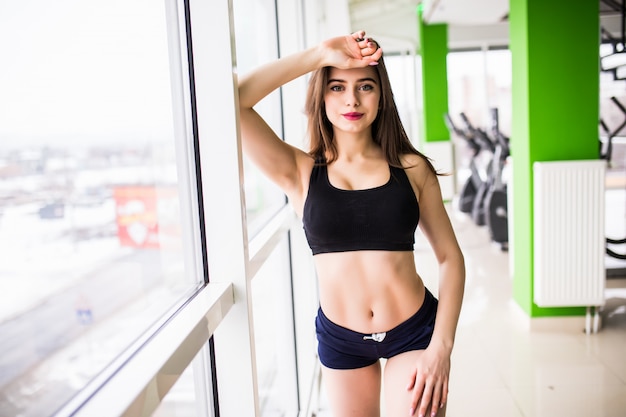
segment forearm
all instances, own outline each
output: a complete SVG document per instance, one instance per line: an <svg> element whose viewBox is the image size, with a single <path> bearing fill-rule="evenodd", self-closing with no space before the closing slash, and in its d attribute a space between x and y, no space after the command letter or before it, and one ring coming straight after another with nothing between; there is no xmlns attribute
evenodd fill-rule
<svg viewBox="0 0 626 417"><path fill-rule="evenodd" d="M377 64L382 55L382 49L368 39L363 39L365 32L361 31L348 36L344 36L328 39L316 46L308 49L279 59L268 63L241 77L239 83L239 100L241 109L250 109L262 99L273 91L285 84L307 73L326 66L336 67L346 69L364 67Z"/></svg>
<svg viewBox="0 0 626 417"><path fill-rule="evenodd" d="M240 78L239 85L239 99L241 108L251 108L255 105L262 99L273 91L285 84L322 66L322 57L318 47L313 47L306 50L289 55L261 66Z"/></svg>
<svg viewBox="0 0 626 417"><path fill-rule="evenodd" d="M465 283L465 271L463 257L459 254L459 259L450 260L443 262L440 266L440 278L438 298L439 302L435 327L431 343L442 347L451 352L453 347L456 330L461 309Z"/></svg>

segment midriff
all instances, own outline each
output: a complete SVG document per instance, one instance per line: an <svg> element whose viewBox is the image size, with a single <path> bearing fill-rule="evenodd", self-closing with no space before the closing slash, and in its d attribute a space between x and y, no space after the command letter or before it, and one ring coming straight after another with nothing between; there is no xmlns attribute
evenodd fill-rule
<svg viewBox="0 0 626 417"><path fill-rule="evenodd" d="M415 314L423 303L425 291L423 282L416 270L413 251L351 251L319 254L314 256L320 289L320 305L326 316L334 323L351 330L363 333L383 332L390 330Z"/></svg>

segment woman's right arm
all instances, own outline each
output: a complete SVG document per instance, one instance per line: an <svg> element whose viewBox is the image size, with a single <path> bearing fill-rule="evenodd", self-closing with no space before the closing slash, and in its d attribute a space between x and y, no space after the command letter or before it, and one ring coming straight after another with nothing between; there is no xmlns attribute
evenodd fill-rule
<svg viewBox="0 0 626 417"><path fill-rule="evenodd" d="M304 165L301 161L312 158L303 151L284 142L275 133L253 108L259 101L281 86L319 67L321 60L316 47L282 58L264 65L254 70L240 79L239 88L240 125L243 149L246 154L268 178L277 184L288 196L301 195L300 167Z"/></svg>
<svg viewBox="0 0 626 417"><path fill-rule="evenodd" d="M380 58L382 50L369 47L367 40L359 41L364 36L364 32L358 32L351 35L330 39L314 47L276 60L259 67L248 74L240 78L239 88L240 125L244 151L263 173L279 186L289 197L303 195L301 175L309 171L312 164L311 157L303 151L286 143L279 138L253 108L259 101L281 86L299 77L324 66L334 66L342 68L366 67Z"/></svg>

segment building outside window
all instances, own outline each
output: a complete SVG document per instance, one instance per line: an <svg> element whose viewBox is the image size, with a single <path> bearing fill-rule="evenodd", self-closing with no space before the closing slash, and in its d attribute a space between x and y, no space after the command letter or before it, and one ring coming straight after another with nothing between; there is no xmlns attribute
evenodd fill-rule
<svg viewBox="0 0 626 417"><path fill-rule="evenodd" d="M174 57L167 42L178 36L169 25L164 2L134 1L85 2L76 0L53 2L30 0L0 5L0 91L0 318L0 415L40 416L52 414L125 355L149 335L204 282L195 248L200 248L194 172L189 169L193 146L177 115L186 112L172 84Z"/></svg>

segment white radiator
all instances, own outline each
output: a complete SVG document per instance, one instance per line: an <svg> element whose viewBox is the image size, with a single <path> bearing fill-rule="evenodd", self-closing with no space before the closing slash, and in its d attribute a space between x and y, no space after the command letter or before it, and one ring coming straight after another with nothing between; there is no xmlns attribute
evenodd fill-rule
<svg viewBox="0 0 626 417"><path fill-rule="evenodd" d="M606 161L598 160L570 161L538 162L533 164L534 174L534 300L539 307L604 306L605 278L605 194L604 190Z"/></svg>

